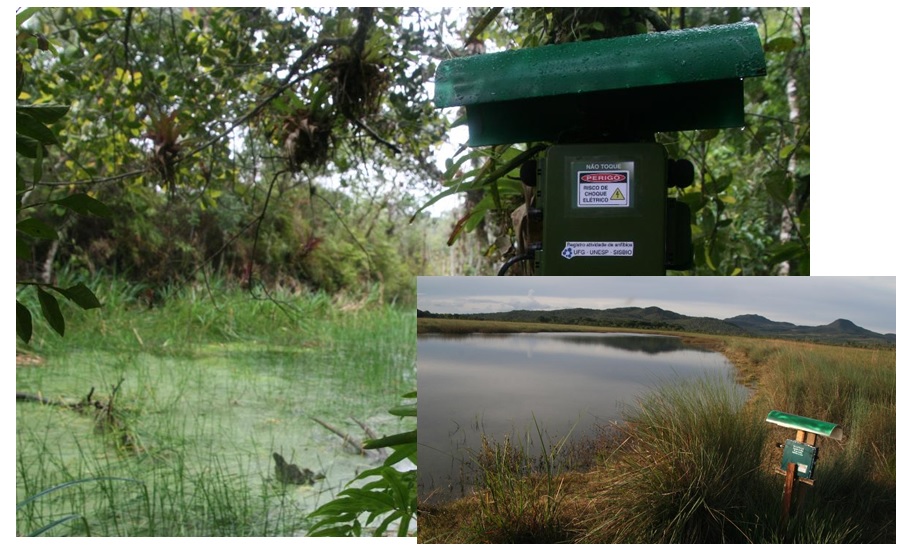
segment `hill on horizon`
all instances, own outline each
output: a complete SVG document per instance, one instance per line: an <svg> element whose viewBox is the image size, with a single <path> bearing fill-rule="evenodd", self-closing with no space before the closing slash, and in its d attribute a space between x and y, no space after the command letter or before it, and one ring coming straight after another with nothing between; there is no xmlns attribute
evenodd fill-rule
<svg viewBox="0 0 899 545"><path fill-rule="evenodd" d="M688 316L654 306L646 307L627 307L601 310L597 309L577 308L554 310L517 310L491 313L443 314L419 310L418 317L544 323L662 330L744 336L767 337L837 344L876 346L895 346L896 334L880 334L861 327L846 319L839 318L825 325L813 326L803 326L785 322L777 322L756 314L747 314L724 319Z"/></svg>

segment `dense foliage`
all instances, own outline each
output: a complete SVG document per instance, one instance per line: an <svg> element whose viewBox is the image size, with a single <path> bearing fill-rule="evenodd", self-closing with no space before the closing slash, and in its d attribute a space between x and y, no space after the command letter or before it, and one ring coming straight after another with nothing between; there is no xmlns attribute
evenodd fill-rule
<svg viewBox="0 0 899 545"><path fill-rule="evenodd" d="M41 278L50 284L58 266L122 273L155 289L178 279L190 281L209 273L222 273L249 286L259 278L334 292L378 286L386 299L410 298L415 275L427 272L426 237L432 221L426 217L409 229L408 218L416 204L414 193L426 191L438 175L430 150L444 138L445 126L427 96L426 85L436 65L444 23L414 9L334 9L314 10L186 8L64 8L40 10L28 23L28 34L54 45L52 52L40 48L37 40L22 41L17 48L18 104L68 104L67 115L50 126L58 137L58 152L46 156L43 178L32 177L18 192L21 219L36 218L59 227L59 237L38 242L18 265L19 278ZM110 217L70 218L67 212L32 205L83 193L109 206Z"/></svg>
<svg viewBox="0 0 899 545"><path fill-rule="evenodd" d="M30 134L48 138L41 146L20 147L17 165L17 223L20 227L17 280L52 285L59 268L117 273L146 284L150 300L172 281L196 282L218 273L244 285L366 293L376 289L385 300L410 300L416 274L493 274L502 258L517 251L510 213L528 196L512 166L520 155L545 143L488 148L463 148L438 167L436 155L456 114L436 110L429 90L437 64L443 59L498 50L750 20L756 23L766 52L768 76L746 81L746 125L743 130L697 131L656 135L674 158L689 158L697 168L698 183L670 191L694 211L695 274L807 274L809 253L809 10L769 8L482 8L431 10L416 8L49 8L30 11L17 37L17 107L47 108ZM467 206L442 218L431 217L425 204L455 193L466 196ZM87 197L92 207L45 206ZM36 222L51 227L55 234L25 229Z"/></svg>

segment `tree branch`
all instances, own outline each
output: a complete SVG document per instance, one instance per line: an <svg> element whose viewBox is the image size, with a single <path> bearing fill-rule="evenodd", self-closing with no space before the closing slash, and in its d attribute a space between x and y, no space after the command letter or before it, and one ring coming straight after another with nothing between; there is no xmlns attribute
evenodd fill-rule
<svg viewBox="0 0 899 545"><path fill-rule="evenodd" d="M362 129L376 141L389 149L396 154L401 154L400 148L396 145L387 141L379 135L362 121L355 118L350 118L350 120L353 124Z"/></svg>
<svg viewBox="0 0 899 545"><path fill-rule="evenodd" d="M657 31L662 32L671 30L669 24L662 18L660 14L655 11L651 8L632 8L642 15L646 20L650 22Z"/></svg>

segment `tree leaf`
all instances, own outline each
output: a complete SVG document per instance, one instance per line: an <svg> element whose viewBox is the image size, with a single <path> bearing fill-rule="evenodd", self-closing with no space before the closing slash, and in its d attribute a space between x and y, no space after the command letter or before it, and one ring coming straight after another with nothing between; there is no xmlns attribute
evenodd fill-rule
<svg viewBox="0 0 899 545"><path fill-rule="evenodd" d="M712 190L716 193L720 193L726 190L731 184L733 180L733 176L730 174L725 174L716 178Z"/></svg>
<svg viewBox="0 0 899 545"><path fill-rule="evenodd" d="M791 37L779 37L768 41L765 45L764 48L766 52L786 52L790 51L796 47L796 44Z"/></svg>
<svg viewBox="0 0 899 545"><path fill-rule="evenodd" d="M32 334L32 319L30 311L23 305L16 300L16 327L17 335L26 343L30 342Z"/></svg>
<svg viewBox="0 0 899 545"><path fill-rule="evenodd" d="M32 246L21 234L17 233L16 238L16 257L19 259L27 260L32 257L31 252Z"/></svg>
<svg viewBox="0 0 899 545"><path fill-rule="evenodd" d="M71 195L51 202L61 205L77 213L84 215L92 214L99 217L108 218L112 216L111 210L102 202L90 197L86 194L81 193Z"/></svg>
<svg viewBox="0 0 899 545"><path fill-rule="evenodd" d="M32 166L32 183L36 184L41 181L42 177L43 167L42 169L43 155L43 146L39 145L35 147L35 155L34 162Z"/></svg>
<svg viewBox="0 0 899 545"><path fill-rule="evenodd" d="M767 193L780 204L786 204L788 201L793 190L792 180L787 175L787 173L781 170L774 170L765 174L764 178L764 182Z"/></svg>
<svg viewBox="0 0 899 545"><path fill-rule="evenodd" d="M64 336L65 328L65 321L56 299L53 295L37 286L38 293L38 297L41 307L42 313L44 317L50 325L60 336Z"/></svg>
<svg viewBox="0 0 899 545"><path fill-rule="evenodd" d="M17 133L16 136L16 152L21 155L28 158L36 158L37 148L41 146L40 142L33 138Z"/></svg>
<svg viewBox="0 0 899 545"><path fill-rule="evenodd" d="M16 133L32 138L44 144L59 144L56 136L48 127L36 119L22 112L17 110L16 121Z"/></svg>
<svg viewBox="0 0 899 545"><path fill-rule="evenodd" d="M83 309L87 310L102 307L102 305L93 292L83 283L79 283L75 285L65 288L54 287L52 288L76 304Z"/></svg>
<svg viewBox="0 0 899 545"><path fill-rule="evenodd" d="M766 260L768 265L771 266L801 257L805 251L801 244L794 241L784 243L774 246L770 251L770 255Z"/></svg>
<svg viewBox="0 0 899 545"><path fill-rule="evenodd" d="M24 233L34 237L46 240L56 240L58 237L57 231L42 221L35 218L28 218L16 224L16 229Z"/></svg>
<svg viewBox="0 0 899 545"><path fill-rule="evenodd" d="M44 104L40 105L16 105L16 111L27 115L44 124L48 124L53 123L59 120L67 114L69 110L69 106L52 104Z"/></svg>
<svg viewBox="0 0 899 545"><path fill-rule="evenodd" d="M16 187L17 197L27 189L27 185L23 175L19 164L17 162L16 167ZM20 202L17 198L17 212L20 207Z"/></svg>
<svg viewBox="0 0 899 545"><path fill-rule="evenodd" d="M678 200L685 203L690 207L691 213L695 214L701 210L706 205L706 201L700 191L693 191L679 196Z"/></svg>
<svg viewBox="0 0 899 545"><path fill-rule="evenodd" d="M786 145L780 150L779 155L781 159L785 160L789 158L793 154L796 149L796 145L793 143L791 143Z"/></svg>
<svg viewBox="0 0 899 545"><path fill-rule="evenodd" d="M18 28L20 26L42 8L28 7L30 8L22 8L16 15L16 24Z"/></svg>

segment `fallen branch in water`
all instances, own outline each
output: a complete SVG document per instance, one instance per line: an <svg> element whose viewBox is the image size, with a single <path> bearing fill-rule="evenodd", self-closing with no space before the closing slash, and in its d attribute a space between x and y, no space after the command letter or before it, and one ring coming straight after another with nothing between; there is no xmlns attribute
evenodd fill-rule
<svg viewBox="0 0 899 545"><path fill-rule="evenodd" d="M95 423L95 430L100 433L112 434L116 441L118 447L137 452L141 450L127 422L123 417L121 410L117 408L115 403L118 392L124 379L120 379L118 383L113 389L111 394L106 402L92 398L96 388L92 387L84 399L77 401L68 401L51 399L39 394L16 391L16 400L35 402L42 404L70 409L84 415L88 409L93 409L92 416Z"/></svg>
<svg viewBox="0 0 899 545"><path fill-rule="evenodd" d="M348 445L352 447L355 453L361 455L372 455L379 458L386 457L386 452L382 449L365 449L361 440L359 440L329 424L315 417L311 417L311 419L328 430L342 438L344 442L344 446ZM356 424L360 426L369 438L374 439L378 437L373 430L363 423L355 418L351 418Z"/></svg>

